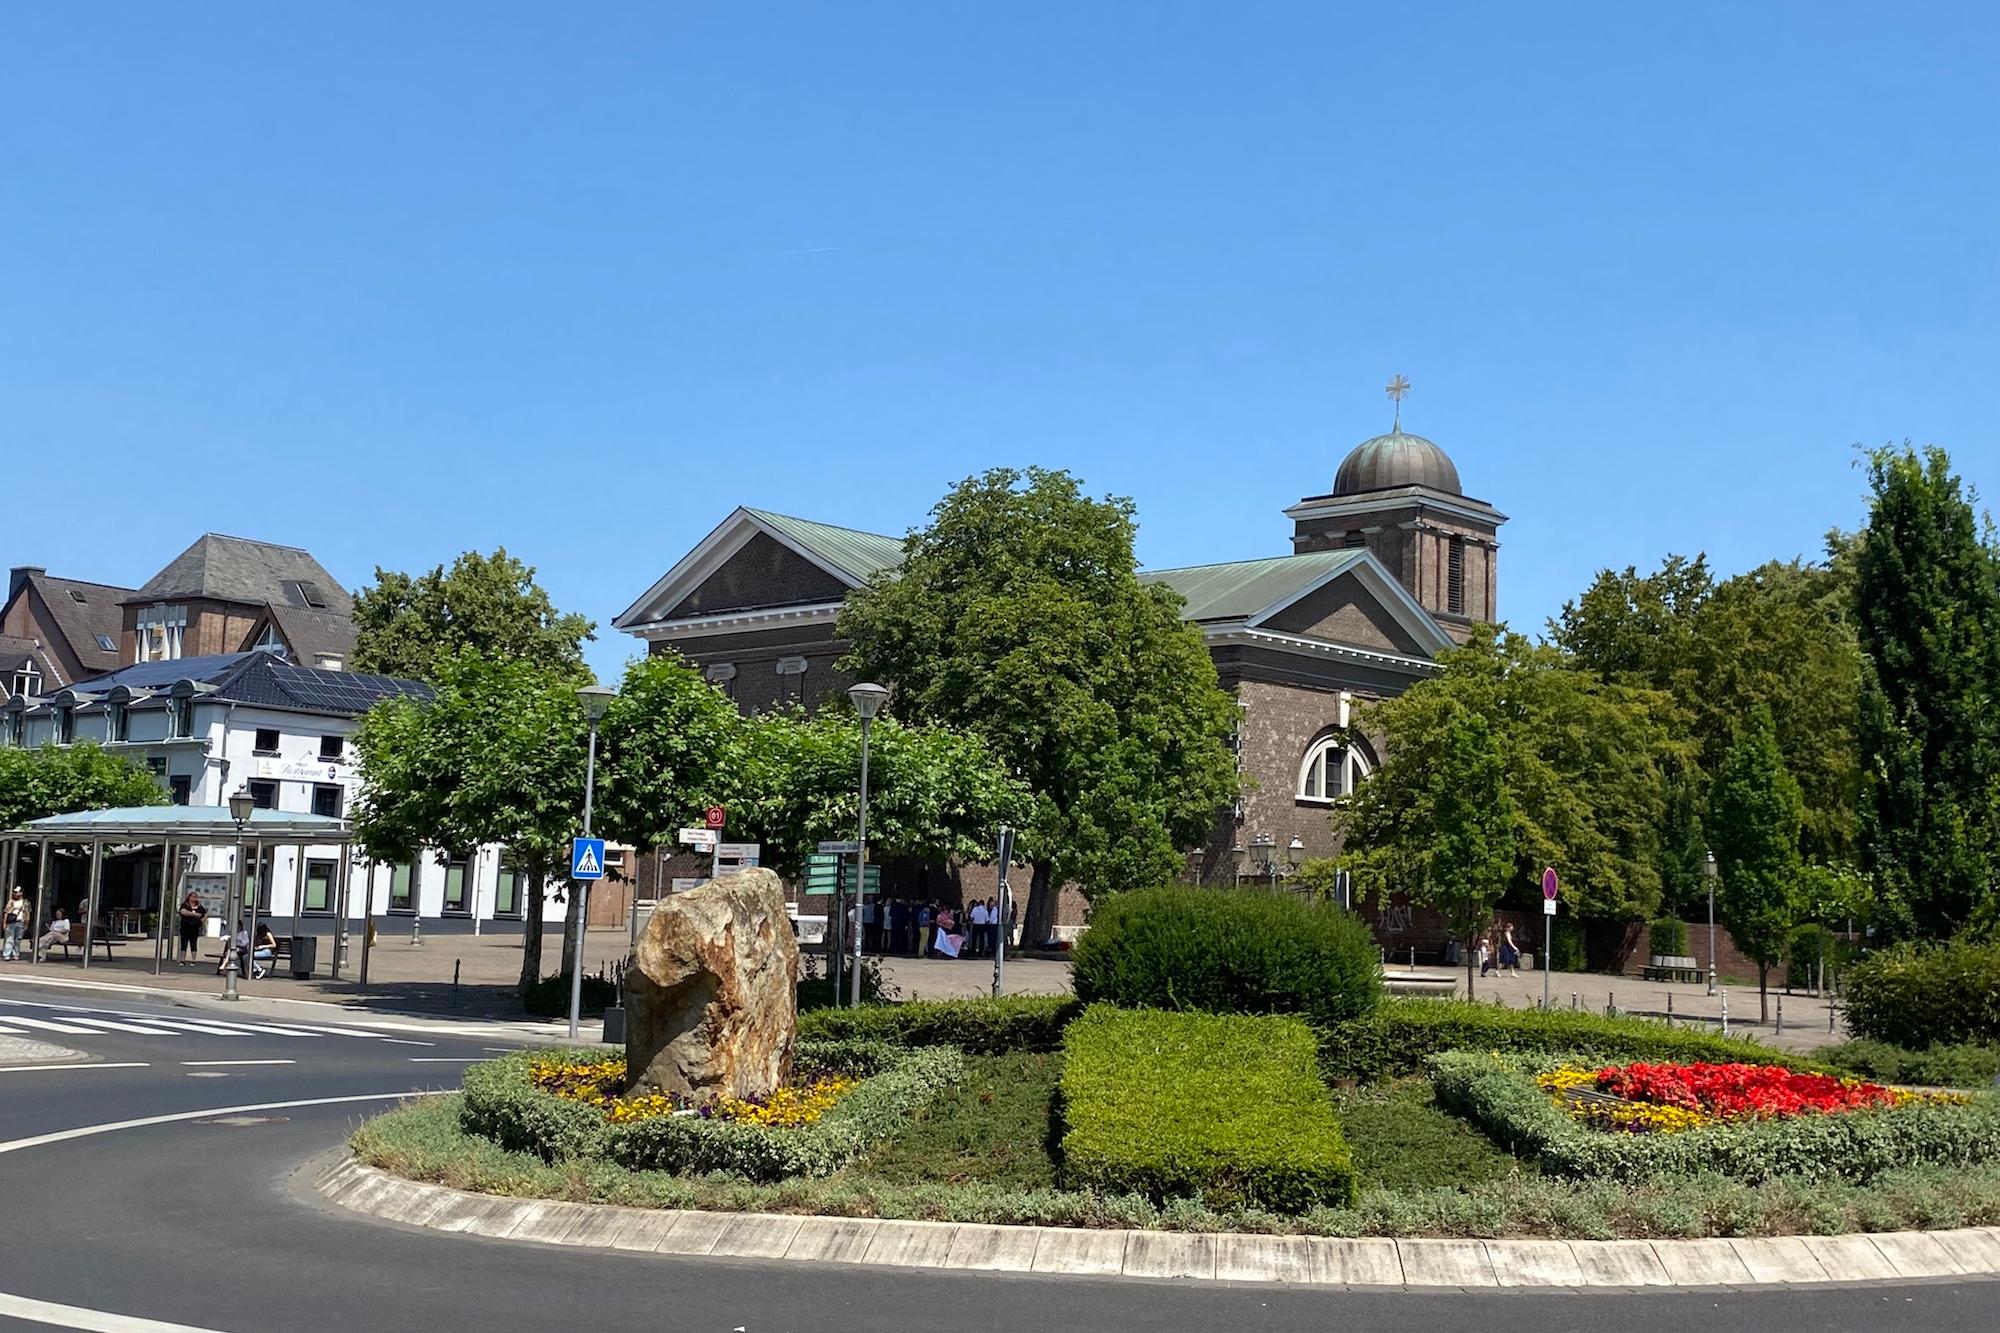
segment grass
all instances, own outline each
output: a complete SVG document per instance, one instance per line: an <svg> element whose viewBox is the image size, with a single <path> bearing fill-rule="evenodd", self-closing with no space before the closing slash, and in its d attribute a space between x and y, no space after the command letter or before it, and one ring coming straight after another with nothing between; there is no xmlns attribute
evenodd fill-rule
<svg viewBox="0 0 2000 1333"><path fill-rule="evenodd" d="M1507 1179L1532 1168L1523 1166L1475 1128L1436 1105L1429 1082L1417 1077L1335 1093L1336 1115L1343 1129L1363 1187L1394 1191L1462 1186Z"/></svg>
<svg viewBox="0 0 2000 1333"><path fill-rule="evenodd" d="M965 1078L936 1097L901 1133L882 1143L847 1171L852 1177L893 1184L986 1184L1026 1190L1053 1188L1057 1174L1049 1149L1050 1107L1061 1068L1061 1056L1046 1052L1016 1052L1010 1054L969 1058Z"/></svg>

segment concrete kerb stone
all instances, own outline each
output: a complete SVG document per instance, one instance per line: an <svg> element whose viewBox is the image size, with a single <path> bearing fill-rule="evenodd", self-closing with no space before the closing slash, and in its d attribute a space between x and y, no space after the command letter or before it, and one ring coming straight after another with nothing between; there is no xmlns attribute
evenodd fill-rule
<svg viewBox="0 0 2000 1333"><path fill-rule="evenodd" d="M1349 1286L1493 1287L1570 1287L1747 1286L2000 1275L2000 1228L1735 1239L1601 1241L1338 1238L1304 1236L1095 1230L789 1215L660 1210L478 1195L396 1177L348 1158L314 1175L320 1196L355 1211L433 1230L599 1249L946 1269Z"/></svg>

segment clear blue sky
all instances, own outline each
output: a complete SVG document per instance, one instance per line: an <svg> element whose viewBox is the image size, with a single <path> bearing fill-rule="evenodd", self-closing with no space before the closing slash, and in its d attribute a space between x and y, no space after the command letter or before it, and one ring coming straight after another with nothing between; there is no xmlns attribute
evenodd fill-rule
<svg viewBox="0 0 2000 1333"><path fill-rule="evenodd" d="M1139 503L1142 559L1155 567L1285 551L1283 505L1326 489L1345 450L1390 423L1380 386L1398 371L1415 382L1404 422L1450 450L1470 491L1504 509L1501 611L1534 629L1599 568L1705 548L1724 572L1817 549L1823 529L1862 517L1853 443L1939 442L1988 496L2000 495L2000 17L1986 4L1449 5L1008 3L847 4L13 5L0 32L0 559L111 582L143 579L205 529L307 546L349 585L501 543L538 566L557 601L607 622L738 502L900 533L954 480L997 463L1060 466ZM592 660L614 667L631 642L606 632Z"/></svg>

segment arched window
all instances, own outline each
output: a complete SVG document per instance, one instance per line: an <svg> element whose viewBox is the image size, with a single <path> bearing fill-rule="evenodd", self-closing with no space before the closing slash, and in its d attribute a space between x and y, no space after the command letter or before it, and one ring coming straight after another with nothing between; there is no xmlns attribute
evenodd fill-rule
<svg viewBox="0 0 2000 1333"><path fill-rule="evenodd" d="M1357 784L1373 772L1374 764L1363 743L1350 743L1347 735L1335 733L1321 737L1308 747L1301 769L1297 794L1301 800L1330 802L1352 791Z"/></svg>

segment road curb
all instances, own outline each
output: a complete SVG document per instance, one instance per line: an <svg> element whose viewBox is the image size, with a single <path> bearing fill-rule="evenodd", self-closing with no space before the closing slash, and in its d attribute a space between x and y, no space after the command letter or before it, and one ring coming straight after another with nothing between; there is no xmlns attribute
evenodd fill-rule
<svg viewBox="0 0 2000 1333"><path fill-rule="evenodd" d="M330 1202L374 1217L443 1232L570 1246L685 1256L773 1259L956 1270L1356 1287L1537 1288L1746 1287L2000 1277L2000 1228L1748 1239L1595 1241L1353 1238L1087 1229L645 1209L477 1194L404 1179L345 1156L313 1174L313 1189Z"/></svg>
<svg viewBox="0 0 2000 1333"><path fill-rule="evenodd" d="M87 1062L91 1057L85 1052L42 1041L34 1038L0 1035L0 1069L15 1066L25 1066Z"/></svg>

